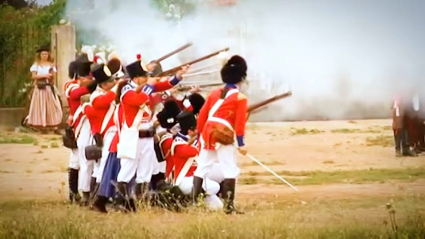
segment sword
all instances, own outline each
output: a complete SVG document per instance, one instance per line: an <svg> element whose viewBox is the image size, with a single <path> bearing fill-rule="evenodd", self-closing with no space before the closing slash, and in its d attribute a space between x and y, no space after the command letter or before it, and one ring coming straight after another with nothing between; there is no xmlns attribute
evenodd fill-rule
<svg viewBox="0 0 425 239"><path fill-rule="evenodd" d="M263 164L258 160L251 155L247 153L246 156L248 157L255 162L265 169L271 173L286 184L296 191L298 192L298 190L292 185L284 179L269 168Z"/></svg>

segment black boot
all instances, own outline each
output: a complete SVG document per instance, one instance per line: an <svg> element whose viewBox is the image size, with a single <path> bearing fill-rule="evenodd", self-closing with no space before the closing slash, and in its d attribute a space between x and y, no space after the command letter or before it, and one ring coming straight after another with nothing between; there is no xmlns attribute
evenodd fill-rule
<svg viewBox="0 0 425 239"><path fill-rule="evenodd" d="M124 212L128 212L131 211L129 200L129 196L127 193L127 186L128 184L123 182L119 182L117 186L118 194L119 194L116 199L116 201L117 209Z"/></svg>
<svg viewBox="0 0 425 239"><path fill-rule="evenodd" d="M158 174L153 174L155 175L152 175L149 185L149 190L153 191L157 190L156 189L158 178Z"/></svg>
<svg viewBox="0 0 425 239"><path fill-rule="evenodd" d="M402 154L400 149L396 149L395 156L398 157L402 157Z"/></svg>
<svg viewBox="0 0 425 239"><path fill-rule="evenodd" d="M151 181L149 187L150 190L157 191L157 185L162 182L165 181L165 174L163 173L157 173L159 174L152 175Z"/></svg>
<svg viewBox="0 0 425 239"><path fill-rule="evenodd" d="M403 152L402 154L403 156L412 157L417 157L417 155L414 150L409 147L405 147L407 148L403 148Z"/></svg>
<svg viewBox="0 0 425 239"><path fill-rule="evenodd" d="M220 189L218 193L215 195L218 196L219 198L223 198L223 193L224 185L224 181L219 184L220 185Z"/></svg>
<svg viewBox="0 0 425 239"><path fill-rule="evenodd" d="M96 178L95 177L91 177L90 186L90 192L88 204L91 205L93 202L94 198L97 193L98 187L99 186L96 182Z"/></svg>
<svg viewBox="0 0 425 239"><path fill-rule="evenodd" d="M69 188L69 199L71 203L77 202L75 203L77 203L81 200L81 196L79 195L78 188L78 175L79 171L75 169L69 168L68 172Z"/></svg>
<svg viewBox="0 0 425 239"><path fill-rule="evenodd" d="M92 177L91 177L90 186L90 193L93 194L95 193L96 187L96 178Z"/></svg>
<svg viewBox="0 0 425 239"><path fill-rule="evenodd" d="M148 193L149 189L149 184L147 183L137 183L136 186L135 190L136 198L139 201L146 201L147 199L146 197Z"/></svg>
<svg viewBox="0 0 425 239"><path fill-rule="evenodd" d="M125 206L131 210L129 211L135 212L137 211L136 204L136 199L132 196L131 189L132 188L130 188L128 183L125 183L126 194L128 199L126 200L128 204L128 206Z"/></svg>
<svg viewBox="0 0 425 239"><path fill-rule="evenodd" d="M224 210L226 214L244 214L244 212L237 210L234 205L235 191L236 179L225 179L223 183L224 188L223 191L224 206Z"/></svg>
<svg viewBox="0 0 425 239"><path fill-rule="evenodd" d="M198 201L199 195L201 194L202 190L202 188L203 178L198 177L194 176L193 181L192 201L195 205Z"/></svg>
<svg viewBox="0 0 425 239"><path fill-rule="evenodd" d="M89 206L90 198L90 192L84 192L82 193L83 195L80 205L83 206Z"/></svg>
<svg viewBox="0 0 425 239"><path fill-rule="evenodd" d="M107 213L106 206L106 205L108 201L108 197L98 196L93 204L93 209L96 211L103 213Z"/></svg>

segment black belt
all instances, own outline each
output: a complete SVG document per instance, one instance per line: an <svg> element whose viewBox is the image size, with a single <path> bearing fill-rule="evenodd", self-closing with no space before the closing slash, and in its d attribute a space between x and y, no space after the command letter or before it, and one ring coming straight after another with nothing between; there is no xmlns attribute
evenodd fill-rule
<svg viewBox="0 0 425 239"><path fill-rule="evenodd" d="M154 137L155 133L155 131L152 127L151 129L145 130L139 130L139 138L150 138Z"/></svg>

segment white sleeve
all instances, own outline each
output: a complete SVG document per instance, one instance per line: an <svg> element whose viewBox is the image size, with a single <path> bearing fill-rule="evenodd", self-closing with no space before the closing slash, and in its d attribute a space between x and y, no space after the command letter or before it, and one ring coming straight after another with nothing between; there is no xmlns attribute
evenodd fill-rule
<svg viewBox="0 0 425 239"><path fill-rule="evenodd" d="M38 72L38 65L35 63L31 66L30 71L31 72Z"/></svg>
<svg viewBox="0 0 425 239"><path fill-rule="evenodd" d="M55 66L54 65L53 68L53 72L55 72L56 74L57 70Z"/></svg>

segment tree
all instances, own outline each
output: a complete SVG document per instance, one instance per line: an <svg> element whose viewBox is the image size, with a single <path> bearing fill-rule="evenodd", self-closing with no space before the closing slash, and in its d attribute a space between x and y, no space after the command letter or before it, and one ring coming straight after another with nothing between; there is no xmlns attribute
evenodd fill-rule
<svg viewBox="0 0 425 239"><path fill-rule="evenodd" d="M36 5L36 4L35 0L28 1L24 0L0 0L0 5L5 5L5 4L10 6L16 9L19 9L27 7L32 7Z"/></svg>

